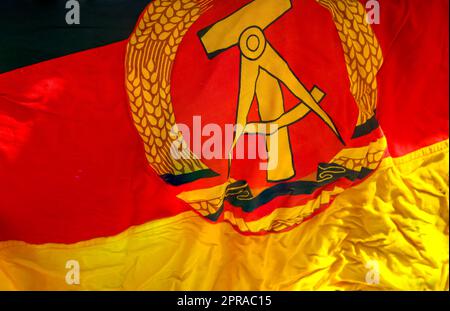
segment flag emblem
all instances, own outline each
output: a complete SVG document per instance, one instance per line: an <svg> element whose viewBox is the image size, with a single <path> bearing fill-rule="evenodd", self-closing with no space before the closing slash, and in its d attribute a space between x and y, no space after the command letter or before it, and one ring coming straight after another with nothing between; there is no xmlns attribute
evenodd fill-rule
<svg viewBox="0 0 450 311"><path fill-rule="evenodd" d="M346 71L339 79L348 81L348 89L338 89L320 82L320 72L310 88L303 80L309 78L291 64L295 47L286 53L279 51L283 46L274 42L274 36L281 28L271 31L286 19L292 23L303 14L296 7L296 2L288 0L266 0L238 1L227 8L230 14L224 15L221 1L204 0L190 1L153 1L142 14L128 44L126 60L126 83L132 116L137 130L142 138L148 163L158 175L171 185L179 187L178 197L210 221L228 221L240 232L258 234L283 231L298 225L330 205L334 198L346 189L363 180L375 170L385 155L386 142L376 119L377 82L376 77L383 60L381 49L374 34L366 20L364 7L356 0L317 0L318 8L329 11L341 44L333 47L340 50ZM220 119L219 127L228 121L235 125L232 142L220 147L225 150L223 159L205 159L191 148L190 139L179 128L178 119L186 120L193 115L184 108L188 105L199 106L199 116L207 118L214 113L208 113L207 100L201 99L205 89L216 91L222 87L228 88L235 98L222 105L219 97L212 104L233 112L234 119ZM239 142L250 136L257 136L264 141L267 157L264 175L255 172L251 165L236 164L233 153ZM183 76L178 72L209 72L220 65L238 74L229 77L230 85L216 85L203 74L204 83L195 85L195 77L183 83L192 95L180 97L175 80ZM316 158L312 152L300 152L309 141L300 141L292 134L301 126L303 135L322 135L331 147L321 146ZM285 36L305 45L309 45L307 38L298 38L295 27L285 31ZM351 94L351 103L338 100L343 92ZM288 92L295 101L290 107L285 97ZM349 114L352 108L358 114L355 121ZM252 108L257 111L258 118L251 120ZM173 157L173 148L182 156ZM196 103L180 103L188 98ZM310 163L310 167L301 166L306 162ZM184 61L190 51L189 61ZM309 128L304 123L315 124Z"/></svg>

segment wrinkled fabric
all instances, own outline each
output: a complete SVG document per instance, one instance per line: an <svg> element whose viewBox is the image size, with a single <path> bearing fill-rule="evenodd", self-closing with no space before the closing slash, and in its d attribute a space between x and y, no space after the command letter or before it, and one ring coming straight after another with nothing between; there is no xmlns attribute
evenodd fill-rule
<svg viewBox="0 0 450 311"><path fill-rule="evenodd" d="M386 158L379 170L361 184L342 193L326 211L289 232L262 236L242 236L225 223L217 224L207 223L197 215L191 212L133 227L114 237L100 238L68 245L60 244L33 245L22 242L9 241L0 243L0 290L18 289L115 290L302 290L448 290L449 246L448 140L395 159ZM78 260L81 266L80 285L70 286L65 283L66 260ZM370 284L367 280L375 266L379 272L379 284Z"/></svg>
<svg viewBox="0 0 450 311"><path fill-rule="evenodd" d="M378 87L376 112L381 145L376 169L350 185L334 184L320 193L312 193L310 206L320 207L299 223L287 226L289 217L276 220L283 230L276 234L259 229L272 228L273 218L303 209L302 197L289 196L249 213L237 213L248 218L246 223L228 212L230 223L204 219L180 198L180 187L170 185L151 168L148 161L150 136L142 126L156 120L143 117L144 102L132 102L127 90L140 86L127 59L130 44L140 48L146 45L130 34L131 39L104 46L84 45L83 36L93 28L85 25L76 30L81 41L71 40L72 51L87 50L71 54L48 54L42 63L42 51L24 38L7 36L5 42L27 46L18 53L9 53L5 59L32 56L31 60L10 67L17 69L0 74L0 290L106 290L110 289L143 290L264 290L448 290L448 212L448 0L390 0L381 2L381 24L372 26L384 59L375 80ZM193 115L201 115L206 123L235 122L240 52L237 47L211 61L203 50L197 33L250 0L182 0L200 18L194 22L190 13L180 12L192 26L181 39L176 55L172 38L166 37L166 48L158 48L155 64L147 63L149 52L140 53L148 70L173 58L173 69L162 81L171 80L160 95L172 98L173 110L178 122L191 123ZM349 72L355 70L358 60L346 63L343 44L333 17L342 0L292 0L293 8L267 30L267 38L310 89L316 84L327 92L323 108L335 118L350 149L354 143L365 145L365 140L351 139L359 109L351 90ZM296 151L297 178L313 177L318 163L326 162L344 146L313 114L290 128ZM266 172L256 169L257 162L237 161L233 164L235 180L244 167L252 173L245 177L265 185ZM70 262L78 262L81 268L80 285L69 285ZM173 26L160 13L162 38L153 36L152 43L159 42ZM225 162L204 161L225 178L228 167ZM152 89L158 86L153 76L143 72L142 88ZM213 2L218 5L204 16L193 5L200 2L208 6ZM142 30L138 21L134 31L143 41L152 29ZM147 13L151 14L151 3L176 4L170 1L148 1ZM333 14L320 4L336 4ZM293 105L299 100L291 94L285 98ZM114 33L126 25L102 29ZM259 121L257 108L249 112ZM150 15L140 14L143 21L151 19ZM61 36L60 27L49 27ZM176 11L169 11L169 18L177 17ZM28 35L37 36L38 32L28 31ZM65 46L52 45L50 50ZM254 228L252 232L237 229Z"/></svg>

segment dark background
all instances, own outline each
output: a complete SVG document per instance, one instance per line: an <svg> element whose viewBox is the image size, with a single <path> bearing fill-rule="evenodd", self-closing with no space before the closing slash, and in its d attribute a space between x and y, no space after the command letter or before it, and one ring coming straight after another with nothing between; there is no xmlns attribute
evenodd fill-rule
<svg viewBox="0 0 450 311"><path fill-rule="evenodd" d="M0 73L39 62L126 39L130 35L141 12L151 0L79 0L80 6L80 25L66 25L66 14L69 10L65 8L66 0L0 0Z"/></svg>

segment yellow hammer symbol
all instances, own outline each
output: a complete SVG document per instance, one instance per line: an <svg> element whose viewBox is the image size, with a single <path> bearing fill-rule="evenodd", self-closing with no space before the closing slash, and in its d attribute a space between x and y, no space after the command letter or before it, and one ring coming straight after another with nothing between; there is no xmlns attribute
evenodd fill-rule
<svg viewBox="0 0 450 311"><path fill-rule="evenodd" d="M250 108L256 93L261 121L278 124L278 150L272 150L268 143L269 163L272 156L276 154L278 165L268 171L268 181L279 181L291 178L295 174L294 170L287 126L301 120L310 110L318 115L336 135L340 141L344 143L332 119L318 104L324 94L317 94L317 88L310 93L295 75L287 63L271 45L266 39L263 31L291 8L291 0L255 0L235 12L214 24L202 30L198 34L208 57L212 58L238 44L241 54L241 60L239 94L236 119L237 126L234 139L229 152L228 178L230 174L232 153L239 139L246 131L247 119ZM280 86L280 81L302 102L288 112L284 112L284 104Z"/></svg>

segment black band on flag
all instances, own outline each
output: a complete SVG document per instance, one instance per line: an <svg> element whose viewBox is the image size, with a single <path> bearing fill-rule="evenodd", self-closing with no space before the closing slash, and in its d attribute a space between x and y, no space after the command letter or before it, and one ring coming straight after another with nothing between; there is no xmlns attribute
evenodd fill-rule
<svg viewBox="0 0 450 311"><path fill-rule="evenodd" d="M1 0L0 5L0 73L8 71L54 58L85 50L102 46L127 39L132 31L140 14L152 0L116 0L100 1L78 0L80 11L80 24L67 25L66 16L70 9L66 9L67 0Z"/></svg>

